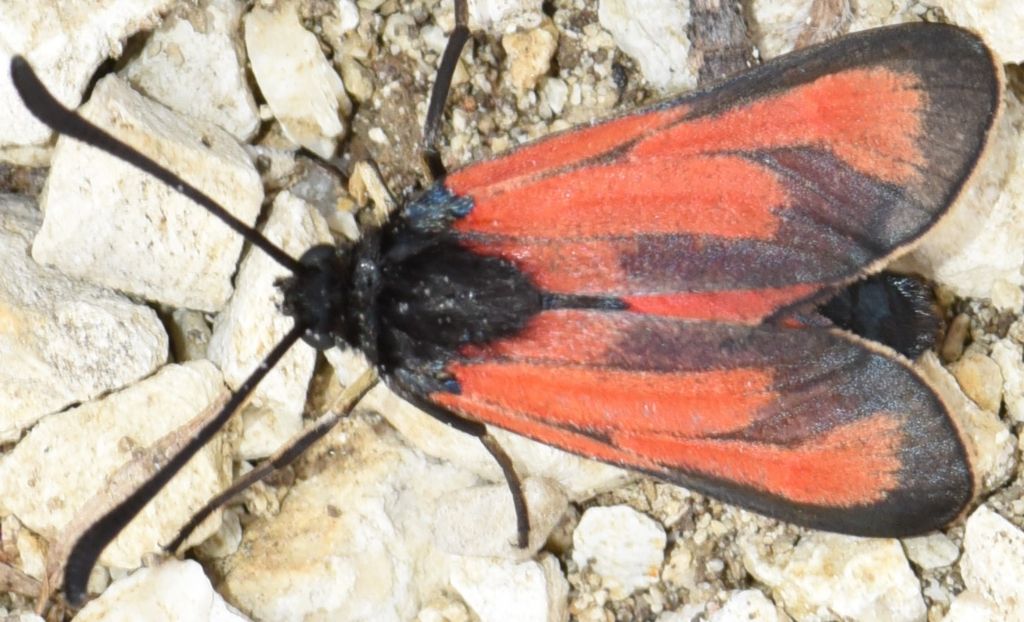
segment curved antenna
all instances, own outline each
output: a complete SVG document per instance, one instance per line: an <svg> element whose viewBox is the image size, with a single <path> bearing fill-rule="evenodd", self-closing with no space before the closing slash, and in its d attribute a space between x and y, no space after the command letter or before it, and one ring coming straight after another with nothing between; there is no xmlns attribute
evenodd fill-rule
<svg viewBox="0 0 1024 622"><path fill-rule="evenodd" d="M82 533L70 551L65 569L64 588L67 601L76 607L84 601L88 578L101 553L106 547L145 506L226 423L234 413L247 399L256 386L302 336L307 327L295 325L272 350L238 389L217 415L201 428L189 442L160 469L127 497Z"/></svg>
<svg viewBox="0 0 1024 622"><path fill-rule="evenodd" d="M445 169L441 160L437 145L440 135L442 117L458 60L470 34L468 26L468 6L466 0L455 0L455 11L456 25L448 39L431 93L423 133L422 154L432 177L436 179L445 176Z"/></svg>
<svg viewBox="0 0 1024 622"><path fill-rule="evenodd" d="M86 120L57 101L41 82L25 58L16 55L11 59L10 72L13 83L26 108L40 121L55 131L77 139L122 160L151 175L203 207L244 238L294 274L303 273L305 269L300 262L287 254L257 230L238 219L210 197L149 157Z"/></svg>

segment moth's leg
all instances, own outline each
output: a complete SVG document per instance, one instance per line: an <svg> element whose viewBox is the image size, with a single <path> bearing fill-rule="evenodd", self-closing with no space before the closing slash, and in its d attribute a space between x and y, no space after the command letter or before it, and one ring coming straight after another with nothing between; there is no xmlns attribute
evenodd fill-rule
<svg viewBox="0 0 1024 622"><path fill-rule="evenodd" d="M314 443L322 438L344 417L348 414L362 398L377 382L377 375L374 369L370 368L342 393L314 423L294 437L264 462L238 479L230 486L212 499L190 519L188 523L180 529L175 539L164 548L173 555L201 522L237 495L275 471L281 469L290 464Z"/></svg>
<svg viewBox="0 0 1024 622"><path fill-rule="evenodd" d="M441 422L459 431L478 438L485 448L495 460L500 468L511 493L517 522L517 546L524 549L528 546L530 525L525 496L522 483L509 456L494 437L490 435L485 425L479 422L470 420L435 406L416 404L425 412Z"/></svg>

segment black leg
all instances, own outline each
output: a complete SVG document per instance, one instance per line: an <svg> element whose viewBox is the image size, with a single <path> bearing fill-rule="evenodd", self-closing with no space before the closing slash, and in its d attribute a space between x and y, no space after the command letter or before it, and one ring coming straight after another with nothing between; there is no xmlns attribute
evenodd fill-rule
<svg viewBox="0 0 1024 622"><path fill-rule="evenodd" d="M406 399L437 420L461 432L478 438L497 463L502 472L511 493L517 521L517 547L525 549L528 545L530 525L527 505L521 481L510 458L494 437L489 434L485 425L479 422L467 419L443 409L408 396L403 395Z"/></svg>
<svg viewBox="0 0 1024 622"><path fill-rule="evenodd" d="M226 423L244 402L262 379L303 335L305 327L296 326L282 339L236 392L216 417L205 424L188 443L148 480L112 509L82 532L70 550L65 569L64 587L67 601L74 606L80 605L84 600L88 578L101 552L145 506Z"/></svg>
<svg viewBox="0 0 1024 622"><path fill-rule="evenodd" d="M424 128L422 149L424 159L432 176L436 179L444 176L446 171L441 161L437 146L439 140L441 121L457 62L469 37L468 18L468 8L466 0L454 0L456 24L448 40L431 93Z"/></svg>
<svg viewBox="0 0 1024 622"><path fill-rule="evenodd" d="M290 464L312 445L326 435L343 417L347 415L376 383L378 378L375 370L371 368L365 372L337 398L319 418L309 427L294 437L267 460L235 481L232 485L212 499L183 526L175 538L165 548L169 553L174 554L194 530L200 524L211 514L229 501L235 496L266 477L271 473Z"/></svg>

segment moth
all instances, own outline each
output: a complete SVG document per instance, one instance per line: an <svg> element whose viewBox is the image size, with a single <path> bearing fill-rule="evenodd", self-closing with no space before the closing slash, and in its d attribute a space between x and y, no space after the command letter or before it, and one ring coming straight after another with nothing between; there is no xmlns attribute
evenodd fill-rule
<svg viewBox="0 0 1024 622"><path fill-rule="evenodd" d="M516 501L521 540L529 524L514 468L483 426L494 425L571 452L649 474L772 517L818 529L868 536L909 536L943 526L960 516L975 494L975 477L964 438L941 398L897 351L827 323L815 309L909 249L947 214L979 160L1000 105L1001 75L991 53L976 35L953 26L908 24L861 32L783 56L712 88L551 136L445 175L354 244L314 247L297 259L289 256L176 175L65 109L48 95L23 58L12 61L11 73L26 105L50 127L128 160L201 204L293 273L281 286L294 327L218 416L158 474L83 534L70 557L65 585L71 603L81 599L89 571L103 547L225 422L272 365L301 338L321 349L337 345L360 349L394 392L445 422L479 437L502 465ZM451 72L437 80L427 131L436 130ZM444 56L451 67L468 34L463 16Z"/></svg>

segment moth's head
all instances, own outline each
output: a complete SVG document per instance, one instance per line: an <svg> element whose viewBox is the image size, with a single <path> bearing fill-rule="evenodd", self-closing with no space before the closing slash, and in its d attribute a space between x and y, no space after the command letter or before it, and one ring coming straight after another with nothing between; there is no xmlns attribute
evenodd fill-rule
<svg viewBox="0 0 1024 622"><path fill-rule="evenodd" d="M315 246L306 251L299 260L302 269L278 282L284 298L282 306L283 313L294 319L297 325L307 327L302 339L317 350L325 350L347 341L344 331L352 271L348 253L343 249L324 244Z"/></svg>

